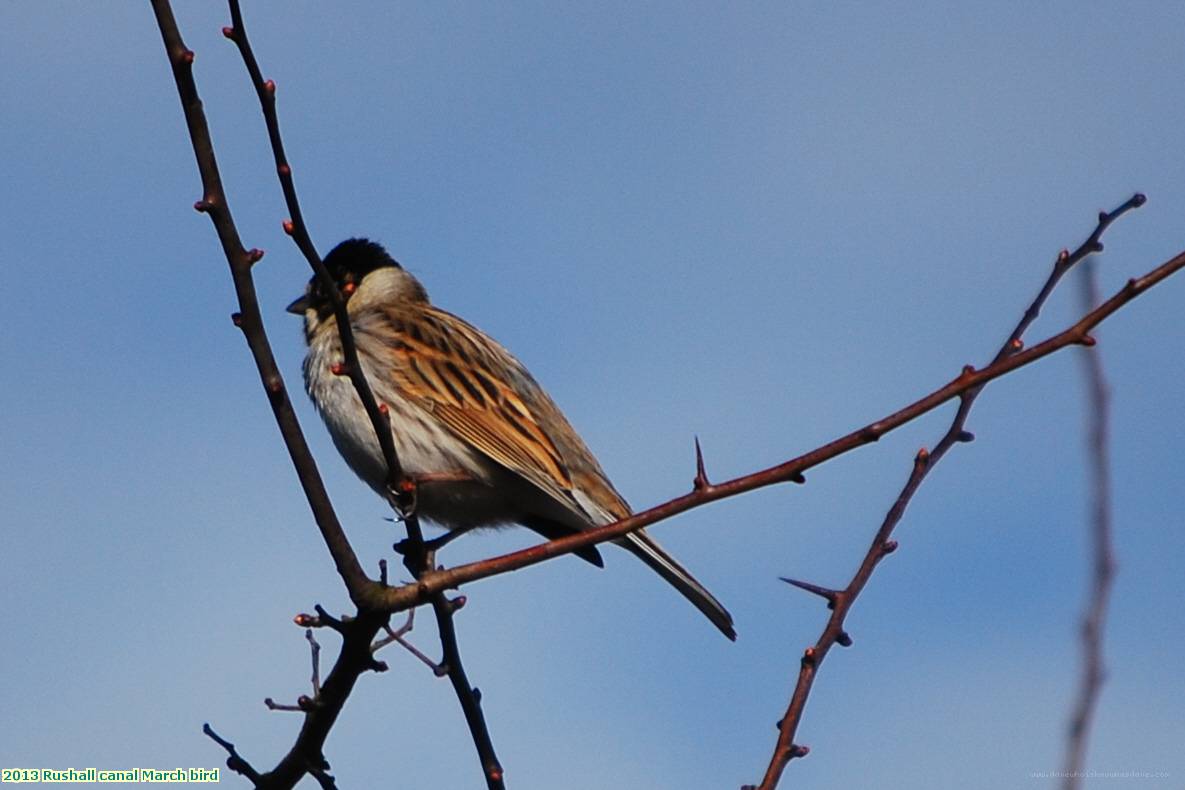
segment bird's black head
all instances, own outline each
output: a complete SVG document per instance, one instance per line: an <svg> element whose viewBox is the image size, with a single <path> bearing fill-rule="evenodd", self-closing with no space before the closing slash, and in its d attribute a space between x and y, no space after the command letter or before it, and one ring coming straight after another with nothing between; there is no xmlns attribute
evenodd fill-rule
<svg viewBox="0 0 1185 790"><path fill-rule="evenodd" d="M352 238L339 243L324 257L324 263L335 281L339 286L347 282L360 282L365 275L376 269L390 266L401 268L380 244L364 238Z"/></svg>
<svg viewBox="0 0 1185 790"><path fill-rule="evenodd" d="M385 268L402 268L380 244L364 238L352 238L339 243L322 259L343 299L347 300L368 273ZM320 313L332 313L332 303L319 277L315 274L309 281L305 295L291 303L287 309L294 314L303 315L307 309L315 309Z"/></svg>

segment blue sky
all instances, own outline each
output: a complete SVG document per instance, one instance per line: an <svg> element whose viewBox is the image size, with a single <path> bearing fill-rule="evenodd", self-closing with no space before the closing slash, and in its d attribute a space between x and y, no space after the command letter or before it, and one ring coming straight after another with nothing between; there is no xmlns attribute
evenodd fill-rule
<svg viewBox="0 0 1185 790"><path fill-rule="evenodd" d="M1058 250L1083 240L1099 211L1143 190L1150 203L1109 231L1101 275L1106 293L1184 248L1185 12L1175 3L911 4L298 4L248 3L247 20L266 74L278 81L282 123L313 237L323 251L350 234L381 239L438 302L502 340L550 390L636 508L686 492L698 434L713 478L731 477L786 459L889 412L991 356L1045 276ZM208 220L191 210L200 188L171 77L147 3L7 4L0 16L3 261L12 302L0 345L0 458L6 646L0 653L0 766L220 766L224 755L199 732L208 720L261 768L279 759L300 723L261 704L307 692L308 652L293 613L348 604L308 513L239 332L229 275ZM761 777L803 648L818 636L826 611L776 580L787 574L838 586L849 576L922 445L933 444L951 416L946 410L809 474L807 486L772 489L698 510L652 531L732 609L741 639L731 645L636 560L613 551L603 572L570 558L471 586L457 626L512 788L735 787ZM1086 587L1083 403L1078 352L1067 352L988 387L969 423L978 441L956 449L930 477L898 530L902 548L880 568L849 622L856 646L827 660L799 734L813 753L790 766L784 786L949 788L1050 787L1031 773L1059 769L1066 716L1077 678L1077 622ZM1108 633L1109 671L1088 766L1095 771L1161 772L1139 788L1180 787L1185 767L1179 738L1185 701L1181 502L1185 283L1178 276L1115 316L1098 334L1114 396L1116 535L1120 567ZM178 3L228 192L245 243L269 251L256 271L267 327L337 508L367 567L374 568L393 538L385 507L347 471L299 389L300 327L284 310L309 275L279 224L285 216L258 112L219 3ZM326 748L342 787L483 786L452 691L406 654L389 652L390 673L363 678ZM509 530L461 541L442 558L453 564L528 544L531 535ZM1032 330L1031 343L1074 320L1078 294L1070 281ZM431 654L438 648L428 616L413 636Z"/></svg>

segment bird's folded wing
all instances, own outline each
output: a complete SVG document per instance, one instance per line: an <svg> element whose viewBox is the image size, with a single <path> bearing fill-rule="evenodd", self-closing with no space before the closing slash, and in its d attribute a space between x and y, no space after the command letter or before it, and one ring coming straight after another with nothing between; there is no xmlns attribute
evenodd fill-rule
<svg viewBox="0 0 1185 790"><path fill-rule="evenodd" d="M395 384L404 396L431 412L448 430L508 470L518 474L559 503L584 518L590 517L571 495L572 481L561 454L508 376L525 377L530 386L537 387L516 359L476 330L455 317L430 314L415 322L393 322L396 336L389 345L402 362Z"/></svg>

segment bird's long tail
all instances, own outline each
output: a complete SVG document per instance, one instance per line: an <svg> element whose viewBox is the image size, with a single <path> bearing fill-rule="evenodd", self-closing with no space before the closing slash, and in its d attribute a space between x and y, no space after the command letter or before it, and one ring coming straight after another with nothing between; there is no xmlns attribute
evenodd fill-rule
<svg viewBox="0 0 1185 790"><path fill-rule="evenodd" d="M698 609L729 639L735 641L736 635L731 616L721 603L684 568L661 548L650 536L642 530L625 535L620 544L629 550L667 581Z"/></svg>

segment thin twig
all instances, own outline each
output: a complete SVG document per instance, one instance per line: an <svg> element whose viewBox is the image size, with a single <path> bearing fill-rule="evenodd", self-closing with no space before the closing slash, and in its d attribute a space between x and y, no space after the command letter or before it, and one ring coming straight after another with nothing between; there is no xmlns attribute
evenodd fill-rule
<svg viewBox="0 0 1185 790"><path fill-rule="evenodd" d="M809 751L794 740L819 667L834 644L848 645L852 641L845 629L845 619L879 562L897 547L891 536L920 485L938 462L956 444L972 440L973 436L965 428L968 415L984 384L980 384L960 392L960 405L950 426L932 451L920 450L915 457L913 467L905 485L885 517L855 575L843 590L835 592L829 602L832 612L820 637L802 658L797 681L785 714L779 723L779 736L758 790L774 790L790 760ZM1110 212L1100 212L1094 232L1072 253L1064 249L1058 256L1053 269L1040 291L995 356L989 369L1005 365L1048 346L1059 337L1066 337L1066 342L1094 346L1094 341L1086 332L1110 313L1087 306L1087 316L1066 332L1026 352L1022 351L1024 333L1036 318L1058 282L1074 266L1088 256L1102 250L1101 236L1114 220L1145 202L1144 196L1138 193ZM1110 303L1115 302L1111 312L1122 304L1125 293L1132 292L1127 298L1134 297L1139 282L1132 280ZM1184 255L1178 257L1185 266Z"/></svg>
<svg viewBox="0 0 1185 790"><path fill-rule="evenodd" d="M496 755L481 706L481 692L470 684L463 666L453 619L454 612L464 605L464 597L450 600L442 593L433 596L431 600L439 628L443 655L442 660L455 693L460 703L476 747L489 790L504 790L503 769Z"/></svg>
<svg viewBox="0 0 1185 790"><path fill-rule="evenodd" d="M345 368L370 420L388 468L387 487L394 501L403 495L404 476L394 442L389 416L377 403L360 363L347 309L337 284L323 262L311 240L297 196L291 166L287 159L280 131L275 99L276 86L274 81L264 79L248 37L238 0L228 0L233 25L223 28L224 35L235 43L245 64L259 100L273 154L278 177L290 217L282 226L293 239L319 280L332 305L341 342ZM413 526L418 531L418 522Z"/></svg>
<svg viewBox="0 0 1185 790"><path fill-rule="evenodd" d="M1082 666L1078 695L1070 718L1063 781L1063 790L1077 790L1081 785L1091 727L1105 676L1103 637L1111 589L1116 571L1112 533L1111 484L1109 463L1109 394L1099 350L1094 347L1082 355L1088 398L1086 419L1088 423L1091 502L1090 533L1092 571L1089 596L1081 624ZM1099 300L1096 268L1089 261L1080 278L1083 309L1091 309Z"/></svg>
<svg viewBox="0 0 1185 790"><path fill-rule="evenodd" d="M413 506L415 482L404 474L397 455L389 413L376 402L359 360L345 301L311 241L297 197L291 168L284 151L275 104L275 82L264 79L250 44L238 0L228 0L233 25L222 32L238 47L258 96L273 152L278 175L290 216L284 227L301 250L329 295L333 306L346 369L370 419L387 465L387 489L391 503L403 517L408 536L404 558L406 567L418 579L434 568L433 552L426 548L421 527ZM494 752L492 740L480 708L480 694L470 685L463 668L452 616L456 606L440 591L428 596L438 623L444 654L443 662L463 711L490 790L499 790L503 787L501 767Z"/></svg>
<svg viewBox="0 0 1185 790"><path fill-rule="evenodd" d="M384 647L392 643L397 643L418 660L432 670L437 677L442 677L448 673L448 667L442 662L437 662L433 660L404 637L412 631L416 609L410 609L407 620L399 629L391 629L389 625L384 628L388 636L376 640L372 644L372 653L376 653ZM465 600L463 595L457 600Z"/></svg>
<svg viewBox="0 0 1185 790"><path fill-rule="evenodd" d="M262 778L263 782L256 785L271 788L290 788L295 786L305 774L312 773L310 767L323 771L328 770L328 764L323 755L324 744L358 678L366 671L384 671L387 665L375 660L370 651L370 645L377 633L387 621L388 616L362 611L357 618L341 622L342 647L335 663L323 682L315 705L308 709L296 740L282 760Z"/></svg>
<svg viewBox="0 0 1185 790"><path fill-rule="evenodd" d="M242 245L221 180L210 133L192 73L194 54L183 42L168 0L152 0L152 5L176 83L203 186L203 195L194 207L210 217L230 267L239 307L231 319L242 331L250 349L278 426L319 529L337 568L352 596L363 591L367 578L340 524L302 432L265 332L252 276L252 266L263 254L257 250L248 251Z"/></svg>
<svg viewBox="0 0 1185 790"><path fill-rule="evenodd" d="M340 525L298 423L264 330L251 270L263 253L244 250L223 188L208 127L192 73L194 53L185 46L168 0L152 0L152 5L175 80L203 186L203 195L194 207L210 216L231 270L240 310L232 318L245 336L283 438L322 536L352 597L359 596L369 582ZM376 614L354 620L347 631L341 655L323 686L319 706L306 716L300 735L287 756L269 774L261 775L234 754L232 745L216 737L210 729L208 734L232 753L228 765L251 780L256 787L291 788L313 767L323 771L322 745L360 673L379 667L369 653L369 644L388 616ZM356 646L361 646L364 652L360 658Z"/></svg>

